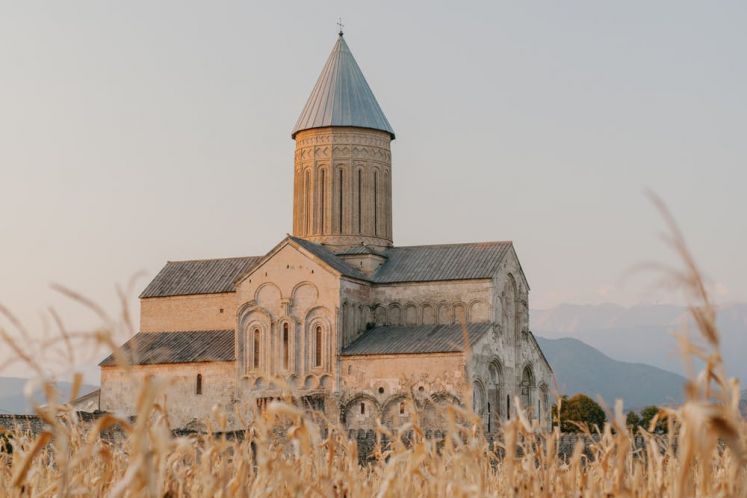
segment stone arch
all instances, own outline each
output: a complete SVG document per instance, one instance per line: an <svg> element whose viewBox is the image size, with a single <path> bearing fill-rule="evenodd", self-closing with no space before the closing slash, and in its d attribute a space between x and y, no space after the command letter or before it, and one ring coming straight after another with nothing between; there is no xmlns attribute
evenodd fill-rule
<svg viewBox="0 0 747 498"><path fill-rule="evenodd" d="M478 300L472 300L469 305L467 314L468 316L468 321L471 323L476 323L489 322L490 320L488 307L486 301Z"/></svg>
<svg viewBox="0 0 747 498"><path fill-rule="evenodd" d="M376 421L380 418L381 414L380 406L375 397L367 393L357 393L345 402L341 411L342 415L342 421L347 429L355 429L366 430L376 427Z"/></svg>
<svg viewBox="0 0 747 498"><path fill-rule="evenodd" d="M440 325L447 325L453 323L453 311L452 307L447 303L442 303L438 305L438 310L437 323Z"/></svg>
<svg viewBox="0 0 747 498"><path fill-rule="evenodd" d="M421 413L421 425L435 430L445 431L448 427L448 420L446 407L450 404L461 406L461 402L458 397L450 393L442 391L433 394L428 398L423 401Z"/></svg>
<svg viewBox="0 0 747 498"><path fill-rule="evenodd" d="M487 399L484 383L481 378L474 378L472 386L472 410L478 417L485 418Z"/></svg>
<svg viewBox="0 0 747 498"><path fill-rule="evenodd" d="M429 325L436 324L437 320L436 313L434 307L429 303L424 303L422 306L421 316L422 314L422 323L425 325Z"/></svg>
<svg viewBox="0 0 747 498"><path fill-rule="evenodd" d="M533 404L535 396L536 383L532 363L526 363L522 370L520 386L520 390L522 409L531 417L534 412L534 406Z"/></svg>
<svg viewBox="0 0 747 498"><path fill-rule="evenodd" d="M503 321L504 319L504 329L506 332L508 337L515 341L518 341L517 312L517 307L518 303L516 282L512 274L508 274L503 294L504 308Z"/></svg>
<svg viewBox="0 0 747 498"><path fill-rule="evenodd" d="M271 324L269 314L262 310L256 309L242 316L238 341L238 353L237 357L241 363L241 371L259 373L268 369L271 356L270 348L271 340Z"/></svg>
<svg viewBox="0 0 747 498"><path fill-rule="evenodd" d="M291 298L293 313L296 316L303 316L305 312L314 306L318 300L319 292L317 286L313 283L306 280L295 285L291 292Z"/></svg>
<svg viewBox="0 0 747 498"><path fill-rule="evenodd" d="M325 374L319 377L319 387L323 389L327 389L328 390L332 388L332 382L333 384L332 376L328 375L329 374Z"/></svg>
<svg viewBox="0 0 747 498"><path fill-rule="evenodd" d="M411 411L413 408L412 404L407 404L407 398L402 392L391 396L382 403L381 413L383 425L390 429L395 429L412 419L412 415ZM401 413L401 404L404 403L404 413Z"/></svg>
<svg viewBox="0 0 747 498"><path fill-rule="evenodd" d="M499 359L496 357L488 365L487 397L487 428L488 432L495 432L499 427L501 417L504 413L502 401L505 390L503 367Z"/></svg>
<svg viewBox="0 0 747 498"><path fill-rule="evenodd" d="M309 310L306 316L305 323L305 340L304 340L306 355L306 364L309 368L324 371L328 371L330 367L330 363L332 355L332 323L329 310L322 306L318 306Z"/></svg>
<svg viewBox="0 0 747 498"><path fill-rule="evenodd" d="M418 312L416 305L409 302L405 307L404 319L403 321L405 325L411 326L418 325L419 322L418 317Z"/></svg>
<svg viewBox="0 0 747 498"><path fill-rule="evenodd" d="M374 308L374 321L376 326L384 326L387 322L387 311L385 307L381 304L377 304Z"/></svg>
<svg viewBox="0 0 747 498"><path fill-rule="evenodd" d="M318 384L318 380L316 376L312 374L305 376L303 387L304 386L305 389L313 389L317 388Z"/></svg>
<svg viewBox="0 0 747 498"><path fill-rule="evenodd" d="M467 309L464 303L458 301L453 304L453 312L452 314L453 318L453 322L458 324L463 322L468 322Z"/></svg>
<svg viewBox="0 0 747 498"><path fill-rule="evenodd" d="M399 303L392 303L388 306L387 319L387 325L398 326L402 324L401 309Z"/></svg>
<svg viewBox="0 0 747 498"><path fill-rule="evenodd" d="M278 286L271 282L265 282L259 286L255 292L254 300L255 300L258 306L268 309L278 309L282 298L282 292Z"/></svg>

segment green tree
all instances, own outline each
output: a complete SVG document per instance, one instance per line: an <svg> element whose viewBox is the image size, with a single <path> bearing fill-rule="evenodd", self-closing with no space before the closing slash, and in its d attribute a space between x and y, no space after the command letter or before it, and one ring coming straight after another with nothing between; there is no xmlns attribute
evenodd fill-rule
<svg viewBox="0 0 747 498"><path fill-rule="evenodd" d="M641 418L636 412L631 410L628 413L626 417L626 425L630 431L635 431L641 424Z"/></svg>
<svg viewBox="0 0 747 498"><path fill-rule="evenodd" d="M601 430L606 420L606 414L600 405L584 394L579 393L569 398L565 396L562 398L560 412L560 428L562 432L580 432L580 426L585 426L592 430L596 427ZM557 413L553 413L556 417L556 426L557 424Z"/></svg>
<svg viewBox="0 0 747 498"><path fill-rule="evenodd" d="M653 429L654 433L662 434L667 433L668 429L667 424L667 418L665 414L661 412L660 408L654 405L650 405L642 409L640 413L640 425L647 431L652 429L651 424L654 418L658 415L658 419Z"/></svg>

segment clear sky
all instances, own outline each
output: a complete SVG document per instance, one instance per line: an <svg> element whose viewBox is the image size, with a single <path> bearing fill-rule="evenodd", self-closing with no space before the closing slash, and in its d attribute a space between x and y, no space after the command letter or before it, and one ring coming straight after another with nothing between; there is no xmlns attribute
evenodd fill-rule
<svg viewBox="0 0 747 498"><path fill-rule="evenodd" d="M622 279L634 264L669 258L658 236L663 225L642 192L649 188L661 195L675 213L721 301L747 301L746 91L747 87L747 3L741 1L351 2L132 1L0 2L0 301L37 330L45 307L56 306L72 329L94 323L87 312L52 293L49 282L63 283L117 312L115 288L143 269L138 292L167 260L264 254L291 230L293 143L289 134L335 41L337 16L342 16L348 43L398 137L393 144L394 238L398 245L513 239L532 287L530 306L549 307L562 302L634 304L668 299L648 290L649 279Z"/></svg>

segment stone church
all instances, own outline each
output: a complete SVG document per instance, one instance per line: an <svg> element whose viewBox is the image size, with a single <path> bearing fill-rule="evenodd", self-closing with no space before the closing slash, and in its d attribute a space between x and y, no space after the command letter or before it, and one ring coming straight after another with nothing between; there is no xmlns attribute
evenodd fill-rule
<svg viewBox="0 0 747 498"><path fill-rule="evenodd" d="M133 366L132 372L109 357L101 363L100 410L134 414L139 384L147 375L164 378L171 382L163 401L173 427L191 427L211 416L213 407L235 414L290 392L309 407L342 421L350 431L375 427L376 418L393 427L407 422L417 409L424 423L436 428L443 423L441 406L450 402L473 407L489 432L517 413L518 404L539 427L549 428L551 369L529 329L527 281L511 241L411 246L396 246L393 240L391 141L396 137L341 33L290 136L295 140L293 232L263 256L168 262L140 295L140 331L122 347Z"/></svg>

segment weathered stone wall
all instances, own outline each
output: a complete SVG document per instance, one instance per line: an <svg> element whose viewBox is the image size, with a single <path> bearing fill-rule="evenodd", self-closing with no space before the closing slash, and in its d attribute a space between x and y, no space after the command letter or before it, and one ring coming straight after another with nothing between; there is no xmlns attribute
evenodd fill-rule
<svg viewBox="0 0 747 498"><path fill-rule="evenodd" d="M340 291L341 282L338 276L316 259L308 256L303 249L289 243L277 249L273 256L242 279L237 288L238 299L241 304L237 313L237 376L240 398L277 395L279 391L272 383L278 376L297 389L307 391L322 389L334 391L336 387ZM317 327L321 343L317 345Z"/></svg>
<svg viewBox="0 0 747 498"><path fill-rule="evenodd" d="M377 325L396 325L445 324L457 323L463 318L470 322L482 322L489 321L492 296L491 280L471 280L440 282L426 282L385 285L378 285L373 288L373 320Z"/></svg>
<svg viewBox="0 0 747 498"><path fill-rule="evenodd" d="M431 426L441 426L443 422L438 405L442 402L454 402L458 403L466 386L463 355L459 353L438 353L415 355L379 355L343 357L341 361L343 396L341 400L341 416L347 428L368 430L376 427L375 420L380 419L392 429L412 420L413 411L417 410L424 421Z"/></svg>
<svg viewBox="0 0 747 498"><path fill-rule="evenodd" d="M144 332L189 331L208 330L231 330L235 328L236 306L236 293L207 294L152 298L141 299L140 330Z"/></svg>
<svg viewBox="0 0 747 498"><path fill-rule="evenodd" d="M200 421L207 420L211 415L213 405L229 414L233 411L232 401L235 390L235 362L211 362L205 363L146 365L132 367L130 371L122 367L114 366L101 367L101 410L117 412L127 416L135 415L138 396L146 376L152 376L154 381L168 383L163 396L157 401L166 407L171 426L177 428L186 426L195 420ZM196 394L197 378L198 373L202 376L202 394Z"/></svg>
<svg viewBox="0 0 747 498"><path fill-rule="evenodd" d="M305 130L296 134L293 235L341 249L362 244L384 247L392 245L391 168L390 136L387 132L358 128L335 127Z"/></svg>

